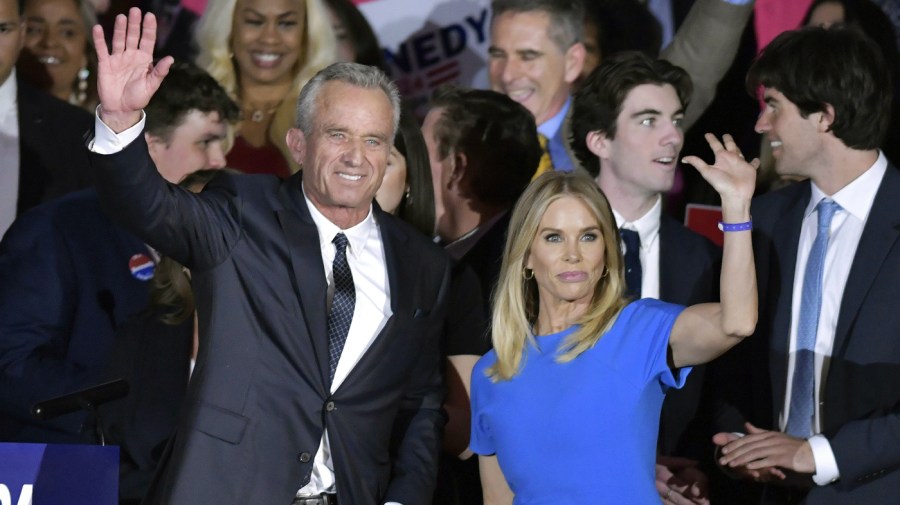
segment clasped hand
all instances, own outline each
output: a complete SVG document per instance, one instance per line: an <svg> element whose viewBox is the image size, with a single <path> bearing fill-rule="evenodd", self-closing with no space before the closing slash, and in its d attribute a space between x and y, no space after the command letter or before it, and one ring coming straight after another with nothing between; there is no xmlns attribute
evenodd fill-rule
<svg viewBox="0 0 900 505"><path fill-rule="evenodd" d="M791 436L781 432L760 429L746 422L747 435L741 436L731 433L718 433L713 438L714 443L721 448L721 454L717 462L729 471L745 478L749 478L761 482L781 481L786 478L786 471L812 475L816 472L811 446L807 440Z"/></svg>

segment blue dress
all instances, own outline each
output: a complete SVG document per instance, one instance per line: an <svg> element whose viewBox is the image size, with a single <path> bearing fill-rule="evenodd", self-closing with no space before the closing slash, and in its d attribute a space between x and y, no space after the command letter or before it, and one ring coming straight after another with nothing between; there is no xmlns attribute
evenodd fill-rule
<svg viewBox="0 0 900 505"><path fill-rule="evenodd" d="M578 326L573 326L559 333L537 337L538 348L528 346L521 372L509 381L491 382L484 372L497 360L493 350L479 360L472 374L472 411L471 450L482 455L495 455L515 498L514 505L594 505L601 503L660 504L660 499L654 487L656 448L660 412L666 389L682 387L690 369L682 368L675 375L666 363L669 335L676 319L684 307L649 299L641 299L626 306L613 326L595 346L568 363L555 362L558 347Z"/></svg>

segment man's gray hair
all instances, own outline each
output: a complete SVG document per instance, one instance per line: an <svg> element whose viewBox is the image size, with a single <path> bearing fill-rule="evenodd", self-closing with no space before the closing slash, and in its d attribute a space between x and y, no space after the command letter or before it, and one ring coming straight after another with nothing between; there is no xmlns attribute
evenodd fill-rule
<svg viewBox="0 0 900 505"><path fill-rule="evenodd" d="M491 5L492 13L492 19L496 20L501 15L508 12L513 13L543 12L549 15L550 19L548 30L548 35L563 52L567 51L572 45L583 40L583 25L585 17L585 6L583 0L493 0Z"/></svg>
<svg viewBox="0 0 900 505"><path fill-rule="evenodd" d="M295 125L307 136L312 134L317 98L323 85L330 81L338 81L366 89L381 89L391 101L393 111L393 134L397 131L400 115L400 94L398 88L386 75L383 71L375 67L349 62L339 62L330 65L318 72L302 89L297 101Z"/></svg>

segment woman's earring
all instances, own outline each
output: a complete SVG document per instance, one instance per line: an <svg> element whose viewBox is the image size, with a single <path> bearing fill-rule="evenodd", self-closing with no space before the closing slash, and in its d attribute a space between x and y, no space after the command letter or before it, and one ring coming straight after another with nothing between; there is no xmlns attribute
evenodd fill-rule
<svg viewBox="0 0 900 505"><path fill-rule="evenodd" d="M524 268L522 272L522 277L523 275L524 280L528 281L534 278L534 274L533 270L528 268Z"/></svg>
<svg viewBox="0 0 900 505"><path fill-rule="evenodd" d="M411 202L410 189L407 185L404 195L404 198L407 203L407 204Z"/></svg>
<svg viewBox="0 0 900 505"><path fill-rule="evenodd" d="M90 75L89 69L85 66L78 71L77 76L78 81L77 86L76 99L78 104L84 104L87 98L88 79Z"/></svg>
<svg viewBox="0 0 900 505"><path fill-rule="evenodd" d="M602 279L608 276L609 272L609 269L607 265L604 265L604 270L601 276L601 280Z"/></svg>

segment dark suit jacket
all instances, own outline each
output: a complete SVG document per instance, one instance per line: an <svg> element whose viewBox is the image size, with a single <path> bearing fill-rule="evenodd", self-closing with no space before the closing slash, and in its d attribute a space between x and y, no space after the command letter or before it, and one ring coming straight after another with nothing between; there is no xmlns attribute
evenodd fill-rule
<svg viewBox="0 0 900 505"><path fill-rule="evenodd" d="M511 209L497 220L493 225L460 260L462 264L467 265L477 276L480 284L483 313L486 319L484 329L483 338L474 342L472 348L467 354L483 355L492 348L490 338L486 331L490 323L492 302L492 294L495 289L499 278L503 252L505 246L511 215Z"/></svg>
<svg viewBox="0 0 900 505"><path fill-rule="evenodd" d="M193 316L176 326L162 323L159 318L164 311L148 309L121 325L112 352L109 370L109 379L123 378L131 385L128 395L101 408L101 413L108 444L120 446L120 472L119 495L122 503L138 503L146 494L166 444L174 431L188 384L194 325Z"/></svg>
<svg viewBox="0 0 900 505"><path fill-rule="evenodd" d="M51 422L33 420L29 410L34 403L102 382L117 325L143 309L147 303L147 283L134 277L129 267L129 259L136 254L150 255L145 244L122 228L113 225L103 212L94 190L84 190L36 207L18 218L0 243L0 441L15 441L72 443L83 440L80 432L84 415L68 415Z"/></svg>
<svg viewBox="0 0 900 505"><path fill-rule="evenodd" d="M721 250L709 240L685 227L675 219L665 214L661 217L659 234L660 246L660 300L688 306L693 304L717 301L719 297L718 291L721 255ZM663 405L660 422L659 447L662 454L704 459L708 459L711 452L703 452L710 444L708 440L708 421L700 410L706 367L701 365L694 367L684 387L667 392Z"/></svg>
<svg viewBox="0 0 900 505"><path fill-rule="evenodd" d="M439 341L450 280L450 258L420 233L376 208L375 214L383 239L393 315L334 395L329 392L326 317L326 283L317 230L303 197L300 174L282 182L276 177L221 175L197 195L164 183L153 166L141 137L116 155L91 155L102 199L127 226L170 257L190 268L199 308L200 354L186 397L185 410L163 464L165 470L149 492L148 503L234 503L287 504L308 480L323 431L327 426L335 469L338 498L344 504L374 504L393 500L407 505L427 503L432 492L443 421L441 363ZM399 442L390 452L392 435Z"/></svg>
<svg viewBox="0 0 900 505"><path fill-rule="evenodd" d="M900 296L900 174L895 167L889 165L875 198L862 234L842 298L832 354L821 400L823 433L831 444L841 475L836 483L810 490L794 489L794 496L804 504L869 504L894 503L900 495L900 313L897 302ZM720 427L727 431L744 431L740 421L748 420L765 429L778 430L778 413L782 410L786 385L792 294L801 221L810 197L810 182L802 182L757 198L752 207L754 222L754 246L760 293L760 315L756 333L739 345L727 379L735 388L726 395L735 407ZM766 503L793 503L773 486L766 490Z"/></svg>
<svg viewBox="0 0 900 505"><path fill-rule="evenodd" d="M38 204L90 185L88 156L84 146L83 137L93 124L93 118L89 113L32 87L19 79L17 83L17 92L19 124L20 171L17 211L19 215Z"/></svg>

